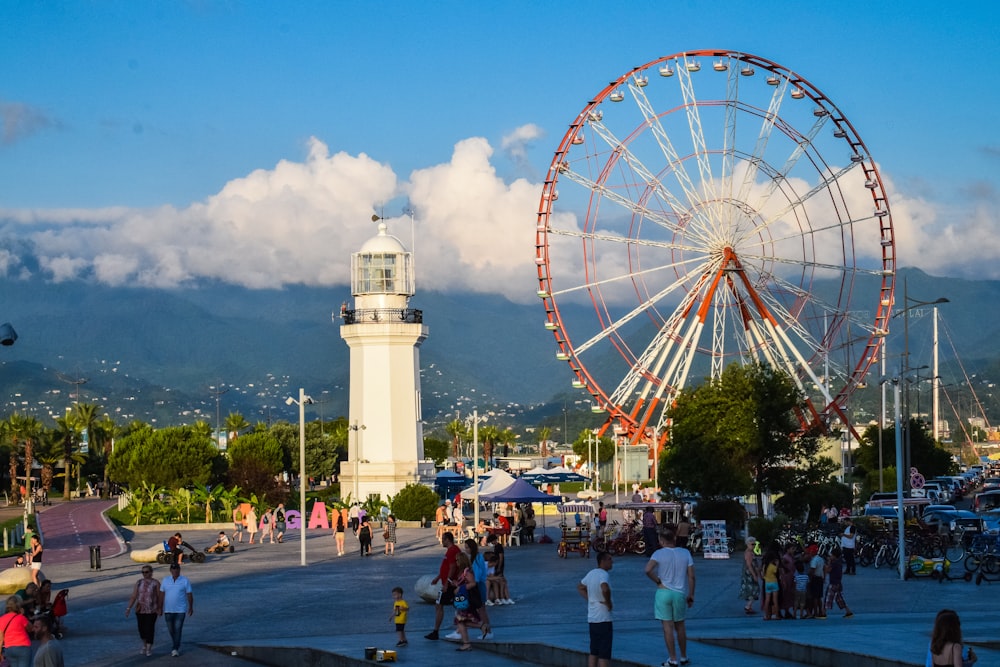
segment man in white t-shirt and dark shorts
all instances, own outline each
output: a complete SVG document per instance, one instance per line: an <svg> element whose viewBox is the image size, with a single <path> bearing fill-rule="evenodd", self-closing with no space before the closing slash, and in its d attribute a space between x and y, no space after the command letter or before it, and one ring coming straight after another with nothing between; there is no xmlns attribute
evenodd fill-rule
<svg viewBox="0 0 1000 667"><path fill-rule="evenodd" d="M669 658L663 665L670 667L688 664L689 660L686 654L686 629L685 625L686 609L694 604L695 576L693 560L689 551L685 548L676 547L674 530L666 528L659 533L659 548L652 555L645 568L645 575L657 585L654 603L654 617L661 621L666 646ZM681 656L678 661L677 648Z"/></svg>
<svg viewBox="0 0 1000 667"><path fill-rule="evenodd" d="M588 667L610 667L613 635L612 622L612 601L608 573L612 568L613 562L611 554L607 552L597 552L597 567L590 571L577 585L578 593L588 601L588 621L590 637L590 646L588 658Z"/></svg>

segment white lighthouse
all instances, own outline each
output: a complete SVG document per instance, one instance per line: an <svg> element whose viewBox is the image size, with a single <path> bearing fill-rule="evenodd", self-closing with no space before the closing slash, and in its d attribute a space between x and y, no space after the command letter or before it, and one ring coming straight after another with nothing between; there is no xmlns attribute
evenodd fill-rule
<svg viewBox="0 0 1000 667"><path fill-rule="evenodd" d="M388 234L385 223L380 220L377 235L365 242L359 251L351 256L351 278L354 307L342 306L341 336L350 347L349 458L340 465L341 496L363 501L371 494L393 495L409 483L433 483L434 461L424 460L421 409L419 347L428 335L421 311L409 308L409 300L414 294L413 257L397 238Z"/></svg>

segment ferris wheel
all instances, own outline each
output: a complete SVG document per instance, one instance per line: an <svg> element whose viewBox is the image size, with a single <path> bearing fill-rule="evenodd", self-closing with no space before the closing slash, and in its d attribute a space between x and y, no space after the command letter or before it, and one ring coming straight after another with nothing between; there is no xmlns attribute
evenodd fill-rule
<svg viewBox="0 0 1000 667"><path fill-rule="evenodd" d="M588 390L594 412L607 412L606 424L631 437L666 432L666 409L681 389L719 375L730 363L764 362L789 374L809 401L801 423L829 427L837 418L849 425L844 407L852 391L862 385L887 333L894 295L895 247L890 206L874 160L849 120L817 87L790 69L752 54L704 49L670 55L631 70L600 90L571 122L556 151L544 182L536 224L537 293L546 308L545 326L557 341L556 357L570 364L575 388Z"/></svg>

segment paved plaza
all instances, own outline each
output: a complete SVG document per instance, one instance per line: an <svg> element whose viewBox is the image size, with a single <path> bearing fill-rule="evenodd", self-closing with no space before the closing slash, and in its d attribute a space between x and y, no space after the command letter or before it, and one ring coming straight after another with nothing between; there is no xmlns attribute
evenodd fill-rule
<svg viewBox="0 0 1000 667"><path fill-rule="evenodd" d="M300 566L299 533L292 530L284 544L238 545L236 553L209 557L204 564L186 564L182 571L193 583L196 613L185 622L182 658L187 665L251 665L242 657L254 654L287 664L363 665L364 647L393 648L396 640L390 618L392 586L403 586L411 608L407 631L410 646L399 649L399 664L432 665L459 660L455 643L423 639L433 624L433 605L422 602L412 590L418 577L435 573L443 553L430 529L399 529L396 556L382 556L381 537L376 537L373 557L360 558L354 537L348 536L349 555L337 557L332 533L311 531L307 540L307 567ZM899 582L894 571L860 567L857 577L845 577L845 594L856 616L847 620L834 611L828 620L764 622L759 616L746 617L736 596L741 559L705 560L696 556L697 587L695 603L688 616L689 656L693 665L736 664L751 666L811 664L850 665L922 665L936 611L949 606L961 614L966 640L977 645L981 665L1000 665L1000 651L992 647L998 628L995 597L1000 588L959 581L939 583L927 579ZM55 581L54 590L70 588L65 649L68 665L131 665L179 661L169 656L169 639L163 622L158 623L154 657L142 657L134 618L124 618L125 605L140 569L104 522L95 523L107 501L87 500L45 508L39 520L47 545L44 574ZM516 649L518 642L556 647L540 664L584 665L587 641L585 604L576 591L576 583L594 564L593 558L558 558L555 544L528 544L507 549L507 575L514 604L489 608L496 639L478 644L470 655L479 666L524 664L502 654ZM615 658L618 665L659 665L667 659L659 624L652 619L653 585L642 573L646 558L630 555L617 558L610 576L615 606ZM177 530L174 526L124 531L134 550L150 547ZM201 549L212 543L219 529L182 530L185 539ZM90 570L88 545L102 544L102 569ZM323 661L295 647L345 656ZM548 516L548 535L558 537L558 516ZM157 578L169 577L166 566L155 564ZM223 654L211 646L229 647ZM442 635L451 630L446 619Z"/></svg>

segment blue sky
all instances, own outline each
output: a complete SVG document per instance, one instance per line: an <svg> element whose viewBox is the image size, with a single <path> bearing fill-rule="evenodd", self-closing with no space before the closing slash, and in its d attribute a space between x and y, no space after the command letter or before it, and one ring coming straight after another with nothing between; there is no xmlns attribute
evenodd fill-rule
<svg viewBox="0 0 1000 667"><path fill-rule="evenodd" d="M1000 5L994 2L389 2L8 2L0 10L0 273L167 287L206 276L256 287L290 283L343 284L349 252L372 233L371 210L397 217L405 200L417 201L418 250L425 251L424 285L478 289L532 295L534 214L542 177L568 124L593 95L632 67L686 49L723 48L755 53L799 72L836 101L864 139L891 186L901 262L936 274L999 278L1000 142L997 126ZM399 224L394 232L408 241L409 228Z"/></svg>

